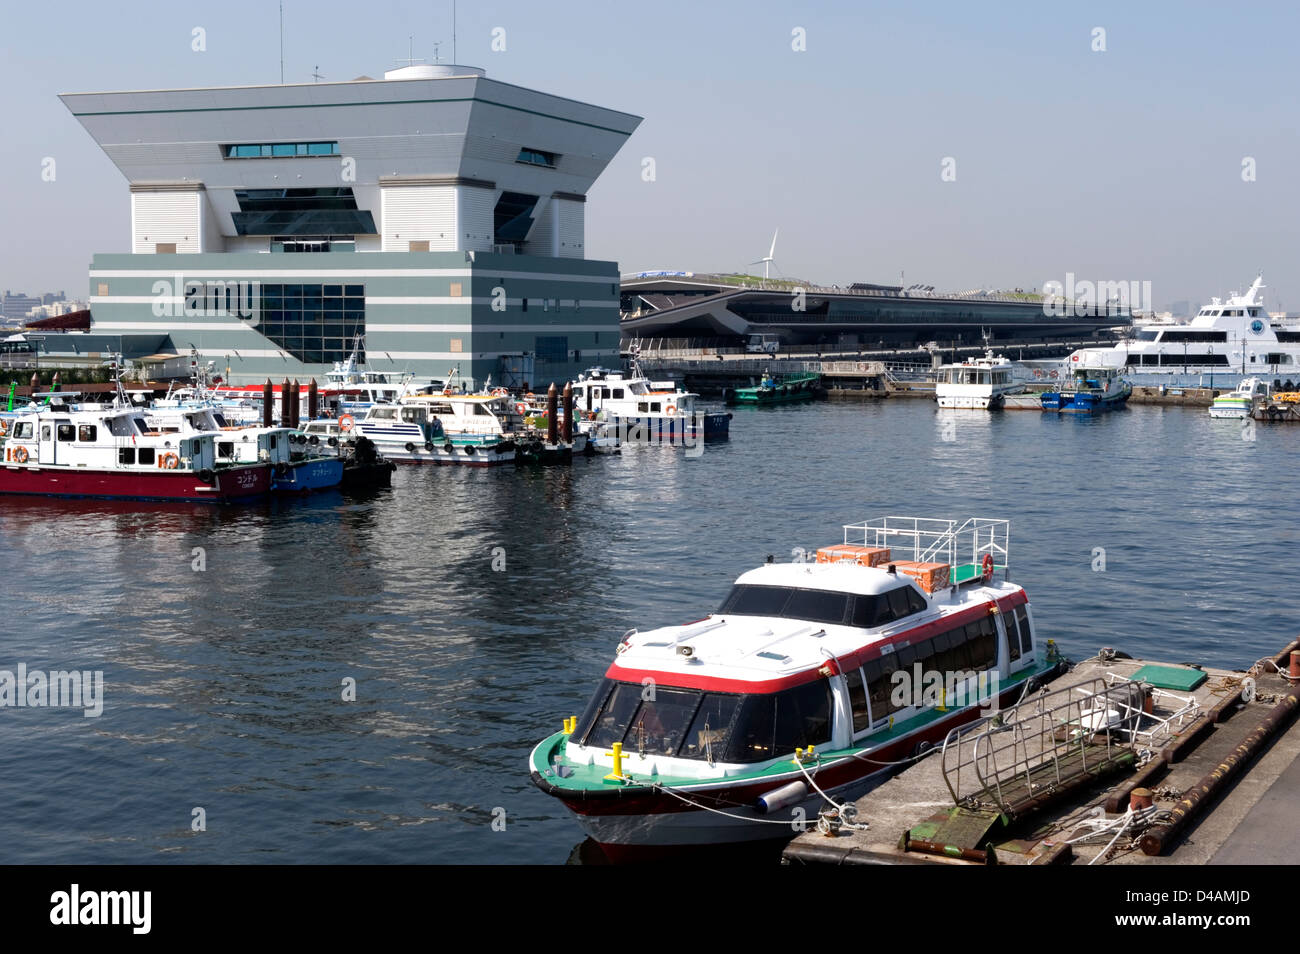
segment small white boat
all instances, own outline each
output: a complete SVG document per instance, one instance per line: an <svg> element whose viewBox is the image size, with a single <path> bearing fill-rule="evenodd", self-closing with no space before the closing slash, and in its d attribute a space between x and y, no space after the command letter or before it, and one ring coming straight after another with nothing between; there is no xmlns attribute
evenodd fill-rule
<svg viewBox="0 0 1300 954"><path fill-rule="evenodd" d="M1268 402L1271 395L1271 388L1269 384L1255 377L1248 377L1241 382L1235 390L1216 396L1208 410L1211 418L1230 419L1241 419L1251 416L1255 409Z"/></svg>
<svg viewBox="0 0 1300 954"><path fill-rule="evenodd" d="M990 350L984 357L968 359L960 363L944 365L939 368L936 383L936 399L941 408L975 409L980 410L998 409L1004 405L1006 395L1020 392L1023 388L1014 378L1012 361L1003 356L996 357Z"/></svg>

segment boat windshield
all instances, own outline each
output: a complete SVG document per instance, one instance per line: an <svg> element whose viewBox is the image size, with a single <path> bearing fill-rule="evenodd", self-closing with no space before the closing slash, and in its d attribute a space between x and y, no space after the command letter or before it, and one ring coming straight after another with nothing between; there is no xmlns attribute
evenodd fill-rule
<svg viewBox="0 0 1300 954"><path fill-rule="evenodd" d="M626 750L671 757L737 763L762 761L791 753L797 747L827 743L830 739L832 702L829 683L824 679L772 694L735 694L642 685L605 679L598 688L570 738L575 743L606 748L620 741Z"/></svg>
<svg viewBox="0 0 1300 954"><path fill-rule="evenodd" d="M926 600L912 586L905 584L884 593L869 595L764 585L736 584L718 611L718 615L745 615L784 618L816 623L841 624L862 627L880 626L926 609Z"/></svg>

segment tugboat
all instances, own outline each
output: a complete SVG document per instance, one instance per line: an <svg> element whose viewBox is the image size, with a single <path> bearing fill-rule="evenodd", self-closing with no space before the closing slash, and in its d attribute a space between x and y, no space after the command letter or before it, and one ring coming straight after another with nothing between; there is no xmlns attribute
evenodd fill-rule
<svg viewBox="0 0 1300 954"><path fill-rule="evenodd" d="M1053 646L1038 637L1024 588L1008 581L1009 522L888 517L844 527L844 543L818 549L815 562L769 563L741 575L717 611L692 623L624 634L604 678L581 715L565 718L563 729L538 743L528 759L531 781L574 813L583 829L614 859L688 847L791 837L794 822L855 799L986 709L1014 703L1062 664Z"/></svg>
<svg viewBox="0 0 1300 954"><path fill-rule="evenodd" d="M74 403L75 394L57 391L33 396L47 399L47 404L14 419L4 440L0 479L0 493L143 500L229 502L265 497L270 488L272 471L270 463L223 460L219 455L215 433L182 434L157 430L139 409L130 407L123 397L119 381L119 400L113 403Z"/></svg>
<svg viewBox="0 0 1300 954"><path fill-rule="evenodd" d="M753 387L741 388L728 391L726 397L726 403L730 405L746 405L761 406L808 401L812 400L817 396L821 382L820 375L813 373L790 374L778 377L765 369L759 384Z"/></svg>
<svg viewBox="0 0 1300 954"><path fill-rule="evenodd" d="M943 365L938 370L935 390L937 403L942 408L989 410L1004 407L1006 395L1017 393L1024 388L1013 380L1013 362L1003 356L995 357L991 350L983 357L968 359L960 363Z"/></svg>
<svg viewBox="0 0 1300 954"><path fill-rule="evenodd" d="M1040 398L1042 410L1069 413L1098 413L1123 407L1132 393L1131 385L1113 368L1091 368L1075 367L1070 381L1043 392Z"/></svg>

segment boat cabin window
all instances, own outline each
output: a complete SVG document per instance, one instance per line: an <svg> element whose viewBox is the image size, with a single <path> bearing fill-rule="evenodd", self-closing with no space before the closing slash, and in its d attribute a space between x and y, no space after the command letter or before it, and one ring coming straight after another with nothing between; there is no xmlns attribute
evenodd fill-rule
<svg viewBox="0 0 1300 954"><path fill-rule="evenodd" d="M20 422L14 426L13 435L15 439L29 439L33 437L34 429L32 422Z"/></svg>
<svg viewBox="0 0 1300 954"><path fill-rule="evenodd" d="M1156 341L1160 332L1153 330L1139 330L1136 335L1136 339L1140 341Z"/></svg>
<svg viewBox="0 0 1300 954"><path fill-rule="evenodd" d="M830 591L746 584L735 585L719 610L718 614L765 616L794 619L817 623L846 624L865 628L883 625L927 609L927 602L915 588L907 584L880 595L856 595Z"/></svg>
<svg viewBox="0 0 1300 954"><path fill-rule="evenodd" d="M402 409L401 417L403 421L410 423L421 423L426 418L423 409L407 407Z"/></svg>
<svg viewBox="0 0 1300 954"><path fill-rule="evenodd" d="M645 698L648 688L638 683L619 683L605 679L581 717L571 738L576 743L608 749L614 742L622 742L627 751L720 762L756 762L791 754L795 747L828 743L831 735L832 700L829 682L821 680L775 694L745 695L656 687L652 699Z"/></svg>
<svg viewBox="0 0 1300 954"><path fill-rule="evenodd" d="M613 388L613 399L623 399L625 395L624 388ZM608 392L603 396L609 397ZM606 393L608 390L606 388Z"/></svg>
<svg viewBox="0 0 1300 954"><path fill-rule="evenodd" d="M217 444L217 453L219 457L230 458L234 457L234 443L230 441L222 441Z"/></svg>
<svg viewBox="0 0 1300 954"><path fill-rule="evenodd" d="M639 413L644 413L648 412L648 402L638 402L637 409Z"/></svg>
<svg viewBox="0 0 1300 954"><path fill-rule="evenodd" d="M118 449L118 461L119 465L134 465L136 462L136 453L135 448L125 447Z"/></svg>
<svg viewBox="0 0 1300 954"><path fill-rule="evenodd" d="M97 439L97 425L82 424L78 428L77 440L81 442L95 442Z"/></svg>
<svg viewBox="0 0 1300 954"><path fill-rule="evenodd" d="M137 462L141 465L152 466L155 462L155 449L150 447L147 448L143 447L138 449L137 454Z"/></svg>
<svg viewBox="0 0 1300 954"><path fill-rule="evenodd" d="M51 438L51 430L50 425L46 424L41 427L41 435L40 439L43 441L49 441Z"/></svg>
<svg viewBox="0 0 1300 954"><path fill-rule="evenodd" d="M392 408L372 408L370 412L370 417L374 419L384 419L391 420L396 418L396 409Z"/></svg>
<svg viewBox="0 0 1300 954"><path fill-rule="evenodd" d="M222 428L229 426L226 418L220 412L212 411L212 416L218 426Z"/></svg>
<svg viewBox="0 0 1300 954"><path fill-rule="evenodd" d="M853 732L858 733L870 728L870 719L866 685L863 678L862 670L855 668L845 674L852 712Z"/></svg>
<svg viewBox="0 0 1300 954"><path fill-rule="evenodd" d="M57 440L61 442L70 442L74 440L75 434L74 426L70 423L57 423Z"/></svg>
<svg viewBox="0 0 1300 954"><path fill-rule="evenodd" d="M474 405L474 414L477 416L491 416L491 412L485 404L480 403Z"/></svg>

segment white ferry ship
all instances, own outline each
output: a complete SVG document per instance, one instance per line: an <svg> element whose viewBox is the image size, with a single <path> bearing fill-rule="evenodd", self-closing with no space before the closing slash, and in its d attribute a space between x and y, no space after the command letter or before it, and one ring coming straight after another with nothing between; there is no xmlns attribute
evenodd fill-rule
<svg viewBox="0 0 1300 954"><path fill-rule="evenodd" d="M1294 375L1300 367L1300 326L1272 320L1265 310L1260 293L1265 286L1259 274L1245 294L1232 293L1225 302L1216 297L1186 325L1150 324L1140 325L1133 338L1108 348L1081 349L1070 355L1067 364L1095 368L1129 369L1133 374L1187 374Z"/></svg>

